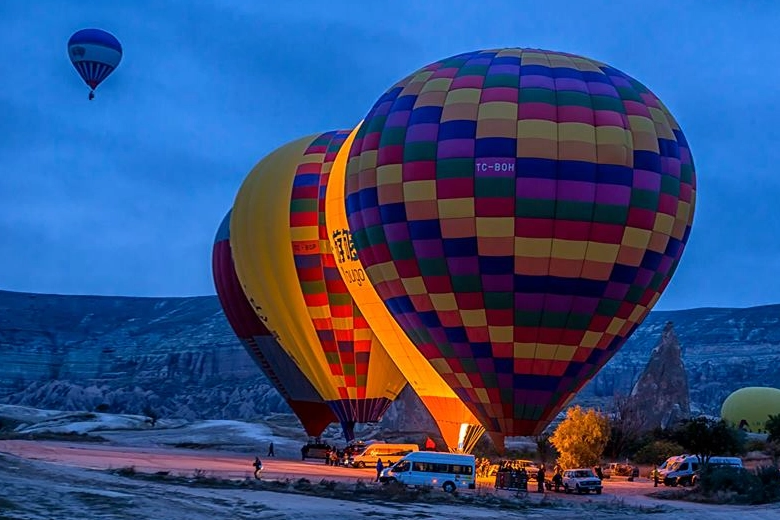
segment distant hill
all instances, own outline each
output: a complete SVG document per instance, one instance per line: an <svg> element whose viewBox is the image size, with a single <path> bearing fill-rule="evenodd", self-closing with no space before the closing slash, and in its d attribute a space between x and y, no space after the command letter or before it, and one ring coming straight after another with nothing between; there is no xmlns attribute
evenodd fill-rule
<svg viewBox="0 0 780 520"><path fill-rule="evenodd" d="M261 373L232 333L216 297L152 298L45 295L0 291L0 402L63 410L93 410L99 407L111 412L140 413L149 406L167 417L249 419L290 410ZM717 414L724 398L734 390L746 386L780 386L780 305L741 309L699 309L653 312L630 340L579 394L576 402L605 404L616 394L628 394L659 340L665 322L672 321L681 344L694 409ZM387 415L395 421L401 414L392 408Z"/></svg>

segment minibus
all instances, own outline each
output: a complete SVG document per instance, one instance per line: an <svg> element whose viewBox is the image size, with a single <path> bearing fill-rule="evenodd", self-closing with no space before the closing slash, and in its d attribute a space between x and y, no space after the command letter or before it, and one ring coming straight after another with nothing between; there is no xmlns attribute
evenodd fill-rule
<svg viewBox="0 0 780 520"><path fill-rule="evenodd" d="M410 486L425 486L438 487L449 493L453 492L459 488L475 489L475 455L449 453L445 452L417 451L405 456L389 468L385 469L380 477L380 482L386 483L395 482Z"/></svg>

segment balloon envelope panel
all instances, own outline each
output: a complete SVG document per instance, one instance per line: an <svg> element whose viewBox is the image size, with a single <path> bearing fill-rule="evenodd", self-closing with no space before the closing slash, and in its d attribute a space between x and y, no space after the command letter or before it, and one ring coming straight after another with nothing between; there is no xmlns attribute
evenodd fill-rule
<svg viewBox="0 0 780 520"><path fill-rule="evenodd" d="M720 417L736 427L744 428L755 433L766 433L766 422L770 415L780 415L780 389L768 387L747 387L738 390L729 395L723 402Z"/></svg>
<svg viewBox="0 0 780 520"><path fill-rule="evenodd" d="M292 360L284 351L255 313L245 296L235 272L229 243L230 233L229 227L230 211L221 223L216 236L212 253L212 271L217 294L227 319L239 339L258 366L297 415L309 436L319 436L329 424L336 421L335 415Z"/></svg>
<svg viewBox="0 0 780 520"><path fill-rule="evenodd" d="M676 121L656 96L636 80L608 65L578 56L534 49L499 49L460 54L425 67L390 88L369 111L350 151L346 183L347 214L359 257L381 299L416 346L493 435L525 435L539 432L617 350L649 312L673 275L689 235L695 200L695 173L688 144Z"/></svg>

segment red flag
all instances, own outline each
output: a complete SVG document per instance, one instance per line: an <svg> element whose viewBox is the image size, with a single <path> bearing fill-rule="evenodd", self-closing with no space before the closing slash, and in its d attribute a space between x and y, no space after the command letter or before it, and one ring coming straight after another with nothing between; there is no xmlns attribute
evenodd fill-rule
<svg viewBox="0 0 780 520"><path fill-rule="evenodd" d="M429 437L426 438L425 446L426 450L431 450L435 449L435 442Z"/></svg>

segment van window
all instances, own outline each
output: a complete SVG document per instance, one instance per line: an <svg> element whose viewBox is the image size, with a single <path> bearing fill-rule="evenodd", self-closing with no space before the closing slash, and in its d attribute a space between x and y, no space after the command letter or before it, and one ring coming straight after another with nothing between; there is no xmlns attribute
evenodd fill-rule
<svg viewBox="0 0 780 520"><path fill-rule="evenodd" d="M410 469L410 462L405 460L398 463L393 467L393 471L400 473L409 471Z"/></svg>
<svg viewBox="0 0 780 520"><path fill-rule="evenodd" d="M433 473L462 474L460 475L472 475L473 467L468 465L428 462L421 462L415 461L412 467L413 471Z"/></svg>
<svg viewBox="0 0 780 520"><path fill-rule="evenodd" d="M682 462L676 469L676 471L687 471L688 469L688 463L686 462Z"/></svg>

